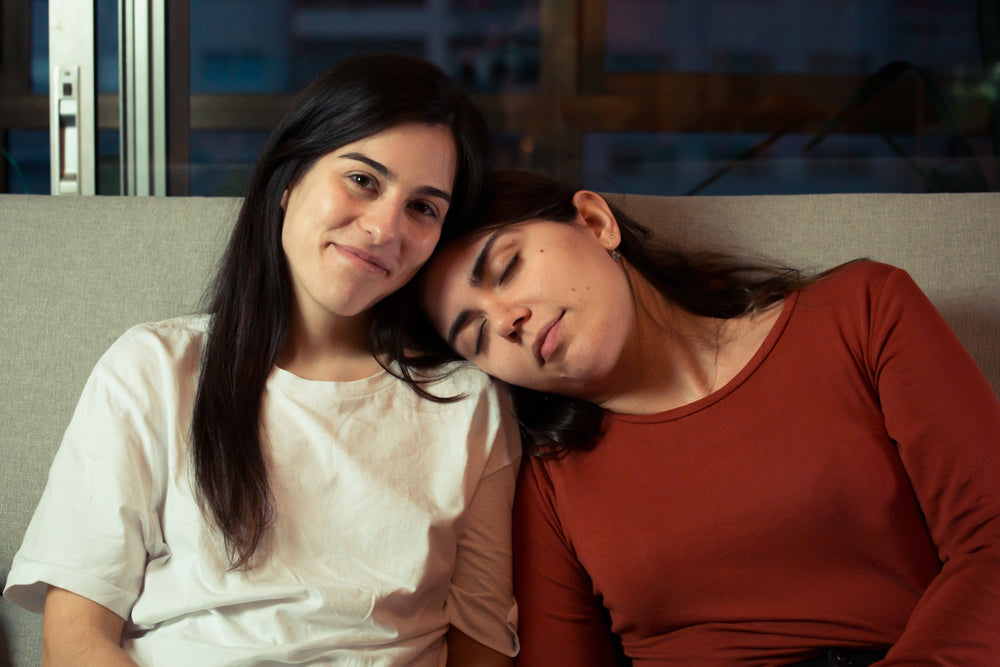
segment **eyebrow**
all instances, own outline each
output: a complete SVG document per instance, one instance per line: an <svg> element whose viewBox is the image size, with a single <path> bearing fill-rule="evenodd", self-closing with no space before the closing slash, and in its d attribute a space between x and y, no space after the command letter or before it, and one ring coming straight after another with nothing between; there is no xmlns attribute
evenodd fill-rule
<svg viewBox="0 0 1000 667"><path fill-rule="evenodd" d="M501 229L490 234L477 256L470 273L469 282L471 286L476 287L482 284L487 259L492 248L502 235L505 230ZM458 335L471 316L471 311L467 309L460 312L449 329L446 340L453 349Z"/></svg>
<svg viewBox="0 0 1000 667"><path fill-rule="evenodd" d="M369 166L385 178L394 181L396 176L388 167L377 161L359 152L351 152L342 154L337 157L359 161ZM434 187L425 185L418 188L416 192L429 196L440 198L444 200L450 205L452 201L450 193L444 191Z"/></svg>

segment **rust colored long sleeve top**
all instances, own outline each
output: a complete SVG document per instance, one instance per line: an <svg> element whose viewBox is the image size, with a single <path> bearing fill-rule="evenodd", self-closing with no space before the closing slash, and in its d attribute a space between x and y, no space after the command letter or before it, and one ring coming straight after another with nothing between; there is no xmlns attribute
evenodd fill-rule
<svg viewBox="0 0 1000 667"><path fill-rule="evenodd" d="M606 434L594 449L553 460L532 459L523 466L515 507L515 586L520 609L521 667L564 665L579 667L613 664L613 632L636 665L783 665L814 657L822 647L892 647L883 665L996 665L1000 659L1000 405L988 382L929 301L904 271L870 261L851 264L786 300L776 325L749 364L724 388L690 405L651 416L606 415Z"/></svg>

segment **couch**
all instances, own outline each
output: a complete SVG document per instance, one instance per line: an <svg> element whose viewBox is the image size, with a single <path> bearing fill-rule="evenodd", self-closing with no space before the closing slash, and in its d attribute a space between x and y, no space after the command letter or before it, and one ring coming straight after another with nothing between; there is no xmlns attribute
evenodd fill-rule
<svg viewBox="0 0 1000 667"><path fill-rule="evenodd" d="M240 202L227 198L145 198L0 195L0 263L3 273L0 325L2 394L0 398L0 581L4 580L45 482L48 467L88 374L102 352L131 324L197 311ZM775 258L812 271L862 256L904 266L934 301L1000 394L1000 194L850 194L726 197L667 197L609 195L609 199L684 247L707 247ZM41 620L5 601L0 601L0 665L38 665L41 657Z"/></svg>

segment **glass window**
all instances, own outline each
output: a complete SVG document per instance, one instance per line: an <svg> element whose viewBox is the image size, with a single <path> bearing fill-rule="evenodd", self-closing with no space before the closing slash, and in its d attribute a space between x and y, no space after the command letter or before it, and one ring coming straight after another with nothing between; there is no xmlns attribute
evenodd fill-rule
<svg viewBox="0 0 1000 667"><path fill-rule="evenodd" d="M965 0L514 0L268 0L174 0L167 2L169 98L168 193L231 194L293 95L330 64L354 52L373 50L411 53L434 61L472 92L496 134L502 166L538 169L565 179L662 194L694 191L715 194L849 190L1000 189L990 112L1000 94L1000 70L984 68L976 6ZM48 125L43 98L48 92L48 0L30 0L31 13L7 10L4 15L22 17L1 27L5 33L31 31L31 54L22 56L14 88L4 77L5 105L0 108L0 136L5 137L3 165L40 165L49 158L17 132L37 132ZM116 191L118 143L103 133L117 130L117 0L96 0L99 192ZM878 83L876 94L835 124L817 147L803 150L813 136L857 93L867 78L888 63L901 61L919 65ZM6 188L18 188L12 166L0 172Z"/></svg>
<svg viewBox="0 0 1000 667"><path fill-rule="evenodd" d="M805 150L811 135L791 134L783 136L762 155L744 159L739 158L769 137L761 134L705 133L592 133L585 138L583 165L585 187L597 190L641 194L674 195L735 195L856 192L894 192L925 191L932 171L953 179L964 177L967 168L961 159L948 156L948 145L942 140L918 147L914 136L900 136L889 138L896 146L911 153L922 150L930 157L922 158L920 168L898 158L885 138L877 135L855 135L831 136L816 147Z"/></svg>
<svg viewBox="0 0 1000 667"><path fill-rule="evenodd" d="M606 0L606 52L604 66L608 71L765 72L823 74L867 74L892 60L899 59L930 66L943 71L964 71L980 62L976 29L976 2L949 0L927 0L919 3L894 0L813 0L806 2L771 0Z"/></svg>
<svg viewBox="0 0 1000 667"><path fill-rule="evenodd" d="M258 155L262 149L267 138L267 131L201 131L192 133L191 140L192 146L190 176L191 195L200 196L242 196L245 192L247 180Z"/></svg>
<svg viewBox="0 0 1000 667"><path fill-rule="evenodd" d="M586 34L600 34L585 46L601 56L584 60L582 77L594 94L617 96L622 115L631 117L619 133L606 133L613 114L595 115L582 129L581 164L587 180L605 168L608 181L619 179L644 192L726 194L850 191L922 191L1000 188L988 118L988 100L997 96L1000 72L984 72L976 3L957 0L817 0L809 3L779 0L602 0L604 21ZM741 160L752 147L766 143L769 147ZM720 170L724 172L703 189L697 186ZM815 148L804 149L815 136L823 139ZM871 86L865 99L856 97L864 86Z"/></svg>
<svg viewBox="0 0 1000 667"><path fill-rule="evenodd" d="M313 0L191 0L190 5L190 89L193 112L190 137L190 194L223 194L243 191L239 178L245 178L268 132L293 95L334 62L354 53L368 51L405 53L430 58L477 96L538 92L540 73L539 0L384 0L365 3ZM516 150L520 144L500 139L502 150ZM498 141L505 128L497 127ZM506 163L518 162L513 156Z"/></svg>
<svg viewBox="0 0 1000 667"><path fill-rule="evenodd" d="M2 151L6 169L6 192L25 194L50 194L50 180L49 137L47 130L12 130L7 133L6 142L7 150Z"/></svg>

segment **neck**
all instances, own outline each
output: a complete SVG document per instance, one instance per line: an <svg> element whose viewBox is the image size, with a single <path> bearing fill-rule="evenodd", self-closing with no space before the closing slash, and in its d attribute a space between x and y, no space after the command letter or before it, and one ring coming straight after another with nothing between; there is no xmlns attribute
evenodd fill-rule
<svg viewBox="0 0 1000 667"><path fill-rule="evenodd" d="M718 379L719 336L721 324L716 320L694 316L661 298L653 310L646 310L639 304L636 332L616 372L620 379L618 391L600 402L601 407L617 412L633 414L653 414L694 402L715 390Z"/></svg>
<svg viewBox="0 0 1000 667"><path fill-rule="evenodd" d="M371 321L367 314L346 318L330 318L318 323L308 324L300 313L294 313L290 322L288 335L278 359L278 366L304 379L326 381L351 381L369 377L380 370L380 366L372 355L368 342L368 334Z"/></svg>
<svg viewBox="0 0 1000 667"><path fill-rule="evenodd" d="M631 278L636 288L637 325L616 372L616 389L596 402L605 409L628 414L651 414L677 408L694 402L722 388L745 367L765 339L780 311L780 307L768 309L764 312L726 320L694 315L667 300L661 293L635 273Z"/></svg>

